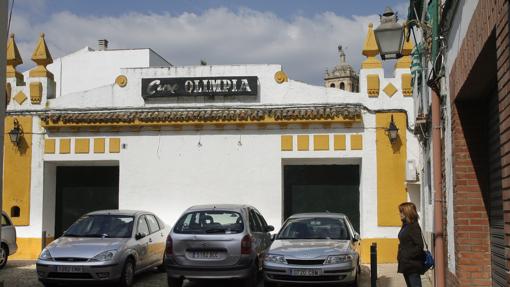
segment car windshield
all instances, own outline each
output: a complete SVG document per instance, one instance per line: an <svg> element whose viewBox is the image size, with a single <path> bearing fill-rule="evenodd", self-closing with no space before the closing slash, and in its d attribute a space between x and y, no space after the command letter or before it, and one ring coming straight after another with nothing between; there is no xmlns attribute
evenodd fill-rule
<svg viewBox="0 0 510 287"><path fill-rule="evenodd" d="M231 234L243 232L244 228L243 220L241 214L237 212L212 210L213 211L199 211L187 213L181 217L175 226L174 231L175 233L190 234Z"/></svg>
<svg viewBox="0 0 510 287"><path fill-rule="evenodd" d="M347 226L345 220L340 218L299 218L295 219L292 219L287 222L279 234L277 239L324 239L345 240L349 240L350 238Z"/></svg>
<svg viewBox="0 0 510 287"><path fill-rule="evenodd" d="M131 237L134 219L132 216L116 215L88 215L80 218L65 232L63 236L68 237L92 237L115 238L127 238Z"/></svg>

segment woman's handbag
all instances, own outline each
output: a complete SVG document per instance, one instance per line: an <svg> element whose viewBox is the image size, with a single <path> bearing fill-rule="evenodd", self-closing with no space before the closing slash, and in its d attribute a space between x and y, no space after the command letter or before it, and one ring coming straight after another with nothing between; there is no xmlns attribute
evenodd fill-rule
<svg viewBox="0 0 510 287"><path fill-rule="evenodd" d="M426 271L434 268L435 264L435 262L431 252L430 252L427 244L423 236L423 232L422 235L422 237L424 244L426 248L423 252L424 252L424 272L426 272Z"/></svg>

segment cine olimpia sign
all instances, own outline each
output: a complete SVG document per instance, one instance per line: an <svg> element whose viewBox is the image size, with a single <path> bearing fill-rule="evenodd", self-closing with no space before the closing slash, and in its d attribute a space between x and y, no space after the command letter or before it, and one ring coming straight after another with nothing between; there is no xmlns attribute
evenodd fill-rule
<svg viewBox="0 0 510 287"><path fill-rule="evenodd" d="M204 77L182 78L148 78L142 79L142 97L147 100L153 98L182 97L195 96L257 96L258 92L258 77L254 76L246 77Z"/></svg>

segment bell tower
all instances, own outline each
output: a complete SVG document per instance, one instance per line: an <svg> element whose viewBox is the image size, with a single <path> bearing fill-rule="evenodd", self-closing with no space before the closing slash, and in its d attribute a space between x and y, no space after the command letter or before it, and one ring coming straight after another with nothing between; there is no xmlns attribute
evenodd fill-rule
<svg viewBox="0 0 510 287"><path fill-rule="evenodd" d="M339 58L339 64L334 67L331 71L327 69L325 73L324 83L326 87L341 89L350 92L359 92L359 76L357 72L353 69L351 65L346 62L346 55L341 45L338 46Z"/></svg>

